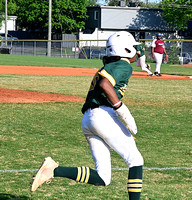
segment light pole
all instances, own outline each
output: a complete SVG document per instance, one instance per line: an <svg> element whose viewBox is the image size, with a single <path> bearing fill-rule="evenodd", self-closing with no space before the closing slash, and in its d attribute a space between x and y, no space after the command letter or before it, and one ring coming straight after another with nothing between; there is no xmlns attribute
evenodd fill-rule
<svg viewBox="0 0 192 200"><path fill-rule="evenodd" d="M7 0L5 0L5 45L7 48L7 32L8 34L7 27Z"/></svg>
<svg viewBox="0 0 192 200"><path fill-rule="evenodd" d="M51 25L52 11L52 0L49 0L49 13L48 28L48 43L47 47L48 45L47 52L47 56L49 56L50 58L51 54L51 28L52 30Z"/></svg>

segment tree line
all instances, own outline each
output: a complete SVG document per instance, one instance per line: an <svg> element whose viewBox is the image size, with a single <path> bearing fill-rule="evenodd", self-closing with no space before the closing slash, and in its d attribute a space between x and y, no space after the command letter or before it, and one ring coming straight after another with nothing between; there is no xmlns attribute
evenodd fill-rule
<svg viewBox="0 0 192 200"><path fill-rule="evenodd" d="M52 28L58 32L65 33L78 33L79 29L84 29L85 24L85 20L88 16L87 15L87 6L98 5L97 0L52 0ZM48 18L49 0L8 0L8 15L13 15L17 16L17 25L20 29L24 29L28 30L33 29L48 29ZM136 7L137 6L149 8L161 8L163 11L163 17L168 23L170 27L173 27L178 30L186 30L188 20L192 20L192 1L186 0L163 0L157 4L158 3L148 3L148 0L144 2L137 0L126 0L125 5L129 6L130 2L134 2ZM3 18L5 7L5 0L0 0L0 22L5 18ZM119 5L119 0L105 0L108 6L115 6Z"/></svg>

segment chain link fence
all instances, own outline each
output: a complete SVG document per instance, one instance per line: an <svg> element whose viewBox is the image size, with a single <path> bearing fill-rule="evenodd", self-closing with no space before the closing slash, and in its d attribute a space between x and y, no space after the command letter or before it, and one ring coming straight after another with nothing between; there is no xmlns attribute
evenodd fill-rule
<svg viewBox="0 0 192 200"><path fill-rule="evenodd" d="M54 57L72 58L93 59L102 59L105 54L106 56L105 40L51 40L51 56ZM1 49L0 53L6 53L20 55L43 56L47 56L48 49L48 40L17 40L7 41L7 45L2 39L0 49ZM166 50L169 56L169 63L176 64L187 64L192 63L192 40L164 40L165 44ZM143 42L145 45L147 62L153 62L153 59L151 57L151 46L152 40L141 39L140 42Z"/></svg>
<svg viewBox="0 0 192 200"><path fill-rule="evenodd" d="M172 40L166 39L164 40L166 51L169 56L169 62L167 63L176 64L192 64L192 40ZM153 61L151 55L151 45L153 40L151 40L141 39L140 42L143 42L145 46L146 54L146 58L148 62L152 62Z"/></svg>

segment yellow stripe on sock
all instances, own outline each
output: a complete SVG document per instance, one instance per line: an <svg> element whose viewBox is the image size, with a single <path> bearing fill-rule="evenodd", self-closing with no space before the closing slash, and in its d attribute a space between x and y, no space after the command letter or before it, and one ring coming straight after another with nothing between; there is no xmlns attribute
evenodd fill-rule
<svg viewBox="0 0 192 200"><path fill-rule="evenodd" d="M142 188L142 179L128 179L128 181L127 188L128 192L141 192Z"/></svg>
<svg viewBox="0 0 192 200"><path fill-rule="evenodd" d="M128 192L141 192L141 189L134 189L130 188L132 189L128 189Z"/></svg>
<svg viewBox="0 0 192 200"><path fill-rule="evenodd" d="M142 183L142 179L128 179L128 183L132 183L137 182Z"/></svg>
<svg viewBox="0 0 192 200"><path fill-rule="evenodd" d="M78 167L78 172L76 181L79 182L81 175L81 167Z"/></svg>
<svg viewBox="0 0 192 200"><path fill-rule="evenodd" d="M90 174L90 170L89 167L86 167L87 171L86 180L85 178L85 183L87 183L89 179Z"/></svg>
<svg viewBox="0 0 192 200"><path fill-rule="evenodd" d="M142 184L128 184L128 187L142 187Z"/></svg>
<svg viewBox="0 0 192 200"><path fill-rule="evenodd" d="M82 184L84 181L86 172L85 174L85 167L82 167L82 177L80 181Z"/></svg>

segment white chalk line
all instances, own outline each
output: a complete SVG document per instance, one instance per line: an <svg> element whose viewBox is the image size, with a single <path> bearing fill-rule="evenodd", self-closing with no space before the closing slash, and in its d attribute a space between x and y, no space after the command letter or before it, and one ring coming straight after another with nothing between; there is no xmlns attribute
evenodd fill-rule
<svg viewBox="0 0 192 200"><path fill-rule="evenodd" d="M178 170L192 170L192 167L167 167L163 168L153 167L149 168L147 167L143 167L144 170L151 170L155 171L155 170L159 171L163 171ZM39 169L21 169L19 170L15 169L12 169L8 170L0 170L0 173L16 173L31 172L35 172ZM128 168L112 168L112 171L128 171Z"/></svg>

